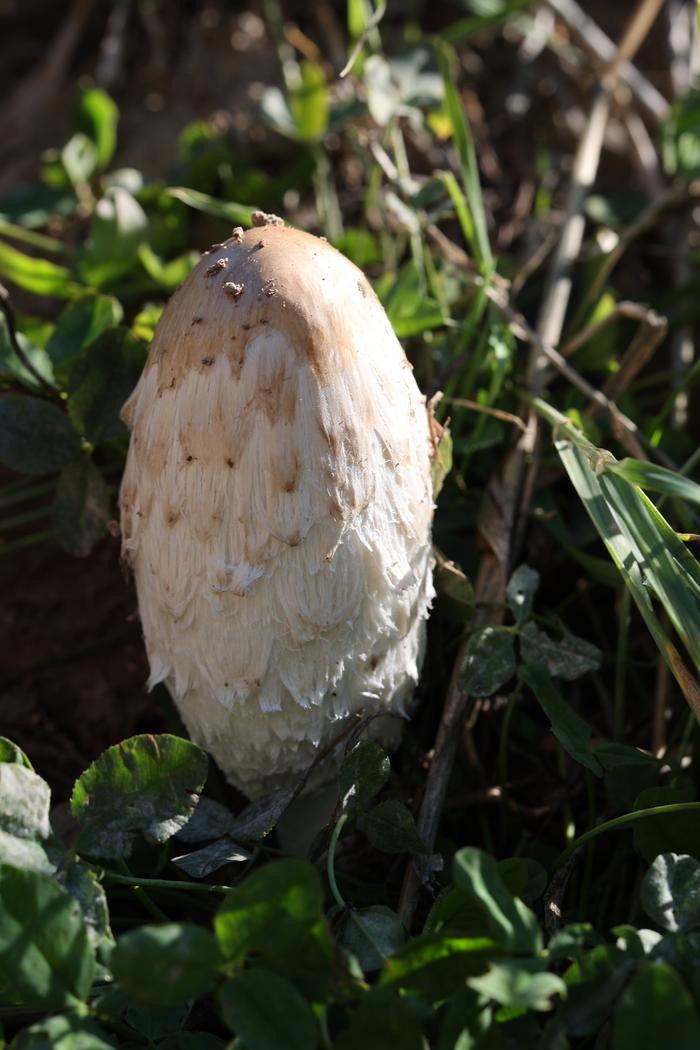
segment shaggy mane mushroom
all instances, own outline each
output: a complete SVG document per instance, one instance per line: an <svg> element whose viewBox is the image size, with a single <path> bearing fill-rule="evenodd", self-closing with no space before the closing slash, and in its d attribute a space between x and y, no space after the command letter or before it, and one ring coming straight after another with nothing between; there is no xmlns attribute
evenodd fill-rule
<svg viewBox="0 0 700 1050"><path fill-rule="evenodd" d="M171 300L160 320L143 374L122 413L133 432L121 491L123 556L133 570L150 669L149 686L165 682L193 739L211 753L230 781L252 798L295 782L353 712L406 714L422 660L425 621L433 594L430 532L433 512L430 472L431 434L426 403L382 307L362 272L323 240L287 227L274 217L257 216L258 226L210 249ZM377 718L368 729L390 747L398 738L399 720ZM329 776L329 763L314 773L316 783Z"/></svg>

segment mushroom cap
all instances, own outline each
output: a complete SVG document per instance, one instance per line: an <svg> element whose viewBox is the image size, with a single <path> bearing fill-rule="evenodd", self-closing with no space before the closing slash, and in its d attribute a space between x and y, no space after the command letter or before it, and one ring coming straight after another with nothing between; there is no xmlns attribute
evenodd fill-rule
<svg viewBox="0 0 700 1050"><path fill-rule="evenodd" d="M133 431L121 492L123 555L134 571L151 674L150 685L165 681L193 738L211 752L230 780L252 798L295 781L354 712L404 714L417 679L432 588L430 532L433 508L430 477L431 435L426 404L379 301L361 271L322 239L277 224L235 234L206 254L163 312L142 377L122 413ZM369 731L389 743L398 736L396 718L372 721ZM328 763L315 780L329 775Z"/></svg>

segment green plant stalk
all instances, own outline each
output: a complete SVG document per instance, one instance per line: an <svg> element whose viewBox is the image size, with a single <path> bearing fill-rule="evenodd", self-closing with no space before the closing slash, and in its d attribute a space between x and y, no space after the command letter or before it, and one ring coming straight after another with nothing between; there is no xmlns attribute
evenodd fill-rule
<svg viewBox="0 0 700 1050"><path fill-rule="evenodd" d="M576 838L561 852L552 865L551 874L560 868L576 849L606 832L623 828L644 819L680 812L695 812L700 813L700 802L686 802L669 804L631 812L603 823L585 832Z"/></svg>
<svg viewBox="0 0 700 1050"><path fill-rule="evenodd" d="M347 905L339 890L335 874L335 854L339 838L343 828L348 819L348 813L342 813L335 825L329 845L327 863L327 873L331 892L336 902L340 908L345 909Z"/></svg>
<svg viewBox="0 0 700 1050"><path fill-rule="evenodd" d="M208 884L178 880L143 878L136 876L131 873L125 874L117 872L94 865L89 865L99 879L121 884L134 888L144 887L149 889L182 890L207 894L227 894L232 887L224 885Z"/></svg>
<svg viewBox="0 0 700 1050"><path fill-rule="evenodd" d="M4 485L0 495L0 510L34 499L53 491L55 487L55 481L43 482L37 484L22 478L21 481Z"/></svg>

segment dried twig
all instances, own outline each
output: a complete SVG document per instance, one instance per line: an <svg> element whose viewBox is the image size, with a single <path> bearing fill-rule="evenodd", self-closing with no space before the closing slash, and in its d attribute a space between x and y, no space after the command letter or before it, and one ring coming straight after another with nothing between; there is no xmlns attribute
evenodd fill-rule
<svg viewBox="0 0 700 1050"><path fill-rule="evenodd" d="M547 0L548 4L569 27L584 48L606 65L614 60L616 53L616 46L591 17L573 0ZM628 59L622 62L619 72L620 77L628 86L647 114L660 123L668 113L669 103L654 86Z"/></svg>

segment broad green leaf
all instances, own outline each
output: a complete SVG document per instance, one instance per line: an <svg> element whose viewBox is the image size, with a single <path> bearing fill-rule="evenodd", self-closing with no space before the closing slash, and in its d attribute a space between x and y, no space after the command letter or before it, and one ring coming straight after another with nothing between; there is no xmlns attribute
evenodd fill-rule
<svg viewBox="0 0 700 1050"><path fill-rule="evenodd" d="M369 840L376 848L388 853L400 853L407 852L424 854L430 852L419 837L413 814L405 805L397 800L388 800L380 803L367 813L363 820L362 826Z"/></svg>
<svg viewBox="0 0 700 1050"><path fill-rule="evenodd" d="M120 303L112 297L105 296L93 291L86 291L73 300L63 311L46 345L46 350L52 362L57 375L65 377L67 365L77 357L83 348L90 344L106 329L116 325L121 321L123 313Z"/></svg>
<svg viewBox="0 0 700 1050"><path fill-rule="evenodd" d="M0 987L5 1002L16 1002L46 1009L69 1008L87 997L94 973L94 959L78 903L48 875L32 871L22 871L7 865L0 865Z"/></svg>
<svg viewBox="0 0 700 1050"><path fill-rule="evenodd" d="M0 194L0 221L20 224L25 229L37 229L45 226L54 215L68 216L77 205L77 200L73 192L65 187L52 187L41 184L29 185L15 184Z"/></svg>
<svg viewBox="0 0 700 1050"><path fill-rule="evenodd" d="M55 405L45 400L27 396L10 396L0 399L0 462L18 473L37 475L53 473L79 456L81 448L80 440L67 415Z"/></svg>
<svg viewBox="0 0 700 1050"><path fill-rule="evenodd" d="M271 831L292 800L296 792L296 787L280 789L272 794L256 800L250 803L232 820L227 833L232 837L248 842L253 842L261 840Z"/></svg>
<svg viewBox="0 0 700 1050"><path fill-rule="evenodd" d="M485 697L491 695L507 683L513 676L516 669L514 635L509 629L489 626L475 631L470 637L467 647L466 656L460 678L460 686L473 697Z"/></svg>
<svg viewBox="0 0 700 1050"><path fill-rule="evenodd" d="M72 857L63 857L55 874L55 878L79 904L84 920L89 942L98 953L109 952L114 943L109 920L109 913L106 894L94 871Z"/></svg>
<svg viewBox="0 0 700 1050"><path fill-rule="evenodd" d="M386 961L380 977L380 985L402 990L406 994L416 995L427 1001L443 1000L463 987L468 977L484 973L493 957L500 954L500 946L490 937L462 937L437 933L410 939Z"/></svg>
<svg viewBox="0 0 700 1050"><path fill-rule="evenodd" d="M227 835L206 846L183 855L172 857L172 862L193 878L202 879L227 864L244 862L251 860L253 854L235 842Z"/></svg>
<svg viewBox="0 0 700 1050"><path fill-rule="evenodd" d="M425 1050L425 1043L421 1031L422 1026L431 1012L424 1004L412 997L402 997L390 988L374 988L360 999L358 1007L351 1013L348 1027L342 1031L334 1041L334 1050L399 1050Z"/></svg>
<svg viewBox="0 0 700 1050"><path fill-rule="evenodd" d="M635 965L625 952L613 945L601 944L584 953L572 946L567 953L575 955L575 960L563 976L568 989L568 996L557 1013L568 1034L573 1037L594 1036L602 1027ZM552 959L556 957L556 952L551 954Z"/></svg>
<svg viewBox="0 0 700 1050"><path fill-rule="evenodd" d="M84 89L81 95L78 114L78 127L95 143L97 167L101 170L105 169L112 158L116 146L119 112L115 103L105 91L96 87Z"/></svg>
<svg viewBox="0 0 700 1050"><path fill-rule="evenodd" d="M11 1041L10 1050L115 1050L118 1044L115 1036L105 1030L93 1018L81 1016L77 1013L67 1013L44 1018L25 1028Z"/></svg>
<svg viewBox="0 0 700 1050"><path fill-rule="evenodd" d="M186 252L167 262L160 258L148 244L141 244L138 249L138 257L143 267L150 277L162 288L168 292L173 292L187 277L200 258L199 254L195 252Z"/></svg>
<svg viewBox="0 0 700 1050"><path fill-rule="evenodd" d="M361 909L350 909L346 918L339 937L341 945L356 957L364 972L368 972L380 969L386 960L396 952L406 940L406 931L397 914L385 905L375 905Z"/></svg>
<svg viewBox="0 0 700 1050"><path fill-rule="evenodd" d="M318 871L312 864L301 860L283 860L270 863L254 872L238 885L232 888L222 903L215 917L215 931L222 951L227 959L240 964L250 951L259 952L268 959L290 958L303 953L322 925L323 892Z"/></svg>
<svg viewBox="0 0 700 1050"><path fill-rule="evenodd" d="M590 748L593 730L565 701L542 664L528 663L521 667L519 671L520 679L531 689L550 722L552 731L567 752L579 763L589 769L598 776L602 775L602 767Z"/></svg>
<svg viewBox="0 0 700 1050"><path fill-rule="evenodd" d="M21 765L28 769L33 770L33 766L24 752L8 738L0 736L0 763L16 763Z"/></svg>
<svg viewBox="0 0 700 1050"><path fill-rule="evenodd" d="M98 157L96 145L93 141L81 132L77 132L69 140L61 151L61 160L72 185L78 191L87 184L96 170L98 163Z"/></svg>
<svg viewBox="0 0 700 1050"><path fill-rule="evenodd" d="M623 991L615 1010L613 1020L611 1050L638 1050L642 1047L671 1047L675 1050L696 1050L700 1043L700 1019L694 1002L685 984L674 969L662 962L643 965Z"/></svg>
<svg viewBox="0 0 700 1050"><path fill-rule="evenodd" d="M74 425L88 441L95 445L125 436L127 431L120 418L121 408L138 382L147 354L146 346L123 327L108 328L89 346L83 350L72 366L68 383L68 411Z"/></svg>
<svg viewBox="0 0 700 1050"><path fill-rule="evenodd" d="M180 1036L190 1012L190 1003L182 1003L174 1007L147 1007L131 1002L128 1007L124 1016L125 1022L148 1041L149 1046L165 1038L174 1038ZM123 996L128 1003L128 996L120 989L116 994Z"/></svg>
<svg viewBox="0 0 700 1050"><path fill-rule="evenodd" d="M151 341L154 335L156 327L162 315L164 307L163 304L150 303L146 303L133 320L130 330L135 337L147 343Z"/></svg>
<svg viewBox="0 0 700 1050"><path fill-rule="evenodd" d="M506 600L517 624L522 626L529 617L532 611L534 596L539 586L540 578L539 573L528 566L524 564L518 567L512 575L506 589Z"/></svg>
<svg viewBox="0 0 700 1050"><path fill-rule="evenodd" d="M99 540L104 537L110 514L110 502L109 491L100 472L90 458L85 457L64 467L59 477L52 507L52 522L55 535L64 550L77 557L86 557Z"/></svg>
<svg viewBox="0 0 700 1050"><path fill-rule="evenodd" d="M309 142L318 140L325 132L328 122L329 108L328 93L325 75L322 68L316 63L310 60L303 60L300 64L301 82L290 92L289 108L295 124L296 136L300 141Z"/></svg>
<svg viewBox="0 0 700 1050"><path fill-rule="evenodd" d="M504 883L513 895L520 898L528 904L533 903L542 895L547 885L548 878L545 868L539 863L531 858L513 857L498 862L498 870Z"/></svg>
<svg viewBox="0 0 700 1050"><path fill-rule="evenodd" d="M97 204L91 226L86 249L78 265L80 276L93 287L100 288L116 283L139 267L137 252L140 245L146 240L148 233L148 217L140 204L129 191L119 186L113 186Z"/></svg>
<svg viewBox="0 0 700 1050"><path fill-rule="evenodd" d="M220 838L229 832L236 818L223 804L207 796L202 796L199 800L193 814L185 825L174 834L179 843L201 843Z"/></svg>
<svg viewBox="0 0 700 1050"><path fill-rule="evenodd" d="M670 931L683 933L700 928L700 861L692 857L666 853L657 857L642 881L640 897L642 905L647 915L662 928Z"/></svg>
<svg viewBox="0 0 700 1050"><path fill-rule="evenodd" d="M0 765L0 863L13 865L18 868L51 874L53 866L49 860L43 844L50 834L49 818L50 798L50 789L47 783L32 770L20 763L3 761Z"/></svg>
<svg viewBox="0 0 700 1050"><path fill-rule="evenodd" d="M55 386L52 364L45 349L34 342L30 336L18 328L15 333L15 337L23 356L18 355L10 337L6 317L0 312L0 375L14 376L27 388L33 392L44 393L44 386L37 377L37 373L49 387ZM29 368L25 362L29 362Z"/></svg>
<svg viewBox="0 0 700 1050"><path fill-rule="evenodd" d="M453 861L453 876L455 885L481 907L492 935L507 950L522 953L532 953L541 949L541 933L534 913L508 891L500 875L496 861L479 849L468 847L457 851Z"/></svg>
<svg viewBox="0 0 700 1050"><path fill-rule="evenodd" d="M567 989L563 980L556 975L545 971L545 961L524 959L494 962L486 974L468 979L468 985L474 990L494 1000L502 1006L543 1011L551 1010L554 1006L553 999L556 995L565 996Z"/></svg>
<svg viewBox="0 0 700 1050"><path fill-rule="evenodd" d="M137 834L142 833L149 841L164 842L188 822L207 777L208 759L204 752L189 741L168 734L135 736L108 749L84 772L75 784L71 800L72 813L82 827L76 848L90 856L119 859L130 855Z"/></svg>
<svg viewBox="0 0 700 1050"><path fill-rule="evenodd" d="M111 967L115 978L135 1002L152 1007L174 1007L204 996L213 986L222 961L215 938L208 930L191 923L171 923L158 926L142 926L123 935L118 940L111 957Z"/></svg>
<svg viewBox="0 0 700 1050"><path fill-rule="evenodd" d="M522 627L520 638L521 657L525 663L544 665L551 676L571 681L592 670L599 669L602 655L596 646L565 630L561 639L557 641L530 621Z"/></svg>
<svg viewBox="0 0 700 1050"><path fill-rule="evenodd" d="M366 811L372 800L380 791L389 778L391 771L390 761L385 751L374 740L362 739L345 755L339 773L339 785L343 808L352 813L361 813Z"/></svg>
<svg viewBox="0 0 700 1050"><path fill-rule="evenodd" d="M0 241L0 275L26 291L39 295L62 299L70 299L81 292L82 288L72 277L69 269L45 259L27 255L5 243Z"/></svg>
<svg viewBox="0 0 700 1050"><path fill-rule="evenodd" d="M310 1006L291 983L275 973L267 970L255 968L238 974L221 988L218 998L224 1020L230 1029L241 1038L248 1050L313 1050L317 1046L318 1036L315 1018Z"/></svg>

